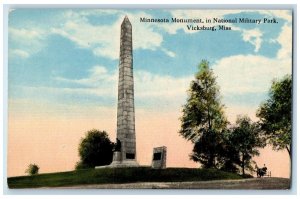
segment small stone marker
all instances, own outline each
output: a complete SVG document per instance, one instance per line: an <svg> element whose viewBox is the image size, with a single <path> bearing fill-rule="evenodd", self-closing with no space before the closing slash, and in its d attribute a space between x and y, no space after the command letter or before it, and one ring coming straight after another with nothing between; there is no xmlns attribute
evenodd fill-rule
<svg viewBox="0 0 300 199"><path fill-rule="evenodd" d="M166 157L167 147L163 146L159 147L157 147L153 149L152 167L152 168L157 169L162 169L166 168Z"/></svg>

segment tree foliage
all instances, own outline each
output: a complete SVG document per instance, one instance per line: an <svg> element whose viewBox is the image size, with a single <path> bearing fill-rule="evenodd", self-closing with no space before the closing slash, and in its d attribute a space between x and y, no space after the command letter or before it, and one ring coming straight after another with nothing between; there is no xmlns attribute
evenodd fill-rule
<svg viewBox="0 0 300 199"><path fill-rule="evenodd" d="M82 139L79 148L80 162L78 162L75 168L78 169L87 168L91 168L96 166L107 165L111 163L112 162L113 150L113 145L114 145L110 140L107 133L105 131L101 131L94 129L92 130L91 130L86 133L86 137Z"/></svg>
<svg viewBox="0 0 300 199"><path fill-rule="evenodd" d="M230 172L238 173L239 169L238 167L240 159L239 153L233 142L231 141L232 129L228 129L228 128L224 130L221 135L221 141L219 145L220 146L219 148L218 167L219 169L224 170Z"/></svg>
<svg viewBox="0 0 300 199"><path fill-rule="evenodd" d="M286 149L291 157L291 146L292 126L291 122L292 110L292 79L291 75L289 75L280 80L274 81L273 80L271 88L269 92L269 98L258 108L257 115L260 119L260 126L269 142L273 147L273 149L278 150Z"/></svg>
<svg viewBox="0 0 300 199"><path fill-rule="evenodd" d="M30 164L29 166L28 164L28 167L25 172L26 173L30 174L28 175L33 175L38 174L39 170L39 169L38 165L34 164Z"/></svg>
<svg viewBox="0 0 300 199"><path fill-rule="evenodd" d="M228 137L228 141L230 146L234 147L235 150L238 154L239 159L236 163L240 166L242 170L242 174L245 175L245 170L248 170L253 171L252 164L253 166L254 161L251 159L255 156L259 155L259 150L257 149L264 147L265 145L265 140L261 134L261 132L257 123L253 123L249 117L247 116L238 116L235 126L231 129L231 132Z"/></svg>
<svg viewBox="0 0 300 199"><path fill-rule="evenodd" d="M183 108L183 115L181 118L181 128L179 133L186 139L191 141L195 144L191 158L193 160L201 163L205 168L215 167L216 163L219 145L221 141L220 134L227 124L226 118L224 117L223 106L220 101L220 97L219 88L212 70L209 67L209 61L203 60L199 66L199 72L195 76L195 80L191 81L187 102Z"/></svg>
<svg viewBox="0 0 300 199"><path fill-rule="evenodd" d="M193 161L201 163L203 168L218 168L222 167L222 161L221 152L223 148L223 143L222 134L223 133L212 130L208 130L208 131L203 133L203 134L199 139L199 140L195 142L191 156L190 156Z"/></svg>

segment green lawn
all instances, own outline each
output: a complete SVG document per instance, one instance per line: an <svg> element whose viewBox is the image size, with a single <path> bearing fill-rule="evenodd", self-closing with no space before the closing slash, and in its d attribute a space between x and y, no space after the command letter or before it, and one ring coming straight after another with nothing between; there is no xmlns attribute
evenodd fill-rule
<svg viewBox="0 0 300 199"><path fill-rule="evenodd" d="M94 169L90 169L66 172L43 174L36 175L32 176L11 177L7 179L9 188L24 188L47 187L54 187L87 184L95 184L118 183L147 182L170 182L193 181L222 180L220 179L240 179L241 177L236 174L225 172L213 169L203 169L181 168L169 168L161 170L152 169L148 167L139 167L137 168L114 168Z"/></svg>

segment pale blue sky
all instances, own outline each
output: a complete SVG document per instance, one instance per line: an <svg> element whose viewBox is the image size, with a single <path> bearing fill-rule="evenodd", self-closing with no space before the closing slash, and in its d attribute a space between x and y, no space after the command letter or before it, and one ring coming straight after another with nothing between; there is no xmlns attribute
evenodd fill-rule
<svg viewBox="0 0 300 199"><path fill-rule="evenodd" d="M26 106L27 100L39 103L66 105L115 107L116 103L120 24L124 16L128 15L133 25L134 55L134 64L136 108L155 109L160 102L161 110L178 109L185 102L186 94L189 84L197 70L197 66L202 59L207 59L218 77L218 81L223 99L223 103L232 110L255 109L267 96L267 91L271 84L271 80L291 73L291 29L292 21L291 12L286 10L278 11L199 10L102 10L80 9L18 9L10 12L9 16L8 47L9 101L18 101L19 107ZM277 18L278 24L233 24L234 29L230 31L188 31L185 24L140 23L140 17L159 18L183 17L188 18L209 18L213 17L226 18L244 17L251 18Z"/></svg>

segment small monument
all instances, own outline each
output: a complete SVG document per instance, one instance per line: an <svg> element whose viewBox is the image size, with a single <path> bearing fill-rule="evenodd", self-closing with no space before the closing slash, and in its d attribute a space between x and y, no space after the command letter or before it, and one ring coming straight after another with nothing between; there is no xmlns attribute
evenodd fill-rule
<svg viewBox="0 0 300 199"><path fill-rule="evenodd" d="M135 167L139 166L136 160L136 147L135 124L134 95L133 67L132 39L132 26L127 16L126 16L123 21L121 25L120 49L119 68L118 96L117 121L117 135L116 144L113 155L113 162L106 167ZM103 168L101 167L95 167L98 168Z"/></svg>
<svg viewBox="0 0 300 199"><path fill-rule="evenodd" d="M153 155L152 164L152 168L157 169L165 169L166 167L166 157L167 147L163 146L159 147L157 147L153 149Z"/></svg>

